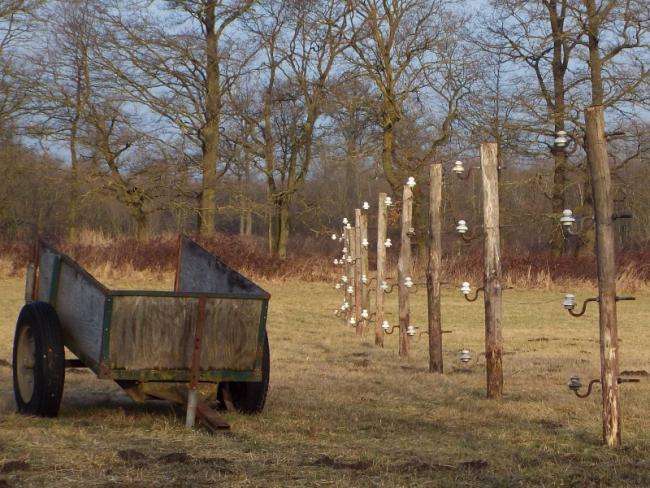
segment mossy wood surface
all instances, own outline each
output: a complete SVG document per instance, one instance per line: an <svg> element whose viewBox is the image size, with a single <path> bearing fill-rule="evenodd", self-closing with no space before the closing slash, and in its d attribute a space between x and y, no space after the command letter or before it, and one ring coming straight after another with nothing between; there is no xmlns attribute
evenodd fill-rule
<svg viewBox="0 0 650 488"><path fill-rule="evenodd" d="M144 369L169 370L190 369L192 348L198 312L198 299L181 297L114 296L111 323L108 364L109 369L139 370ZM206 305L206 320L201 353L201 370L226 370L247 371L254 369L257 355L259 326L263 300L208 298Z"/></svg>

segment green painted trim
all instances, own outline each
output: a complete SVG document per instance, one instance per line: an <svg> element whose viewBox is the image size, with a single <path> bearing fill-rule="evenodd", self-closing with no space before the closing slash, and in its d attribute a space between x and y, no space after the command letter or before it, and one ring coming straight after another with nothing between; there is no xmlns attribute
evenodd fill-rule
<svg viewBox="0 0 650 488"><path fill-rule="evenodd" d="M60 278L61 266L61 257L55 253L54 260L52 270L52 276L51 280L49 293L48 298L48 303L54 307L56 306L56 301L58 293L59 282Z"/></svg>
<svg viewBox="0 0 650 488"><path fill-rule="evenodd" d="M136 370L112 369L110 371L112 379L118 380L157 381L168 381L190 382L191 371L187 370ZM217 370L201 371L199 377L199 382L212 382L217 383L223 381L243 381L258 382L262 380L262 375L261 370L247 371Z"/></svg>
<svg viewBox="0 0 650 488"><path fill-rule="evenodd" d="M247 300L266 300L268 299L266 295L258 294L220 293L185 292L164 291L146 290L113 290L109 292L109 296L115 297L122 296L162 297L185 298L199 298L203 296L210 298L236 299Z"/></svg>
<svg viewBox="0 0 650 488"><path fill-rule="evenodd" d="M255 366L255 370L259 371L261 372L263 356L264 346L264 338L266 334L266 325L268 310L269 300L265 300L262 305L259 324L257 354Z"/></svg>
<svg viewBox="0 0 650 488"><path fill-rule="evenodd" d="M105 300L104 305L104 311L102 325L102 335L101 358L101 364L107 365L109 360L110 348L110 334L112 314L113 302L112 297L108 296Z"/></svg>

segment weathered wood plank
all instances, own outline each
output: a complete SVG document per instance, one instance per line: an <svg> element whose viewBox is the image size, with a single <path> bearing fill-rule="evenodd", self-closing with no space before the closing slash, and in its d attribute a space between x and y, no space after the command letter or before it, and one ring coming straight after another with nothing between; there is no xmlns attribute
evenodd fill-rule
<svg viewBox="0 0 650 488"><path fill-rule="evenodd" d="M197 320L198 302L197 298L114 296L113 301L110 342L109 367L115 369L125 368L130 370L149 369L163 370L190 369L194 335ZM201 370L254 370L257 353L260 319L262 311L263 300L208 298L206 302L204 331L201 352Z"/></svg>
<svg viewBox="0 0 650 488"><path fill-rule="evenodd" d="M75 354L85 360L92 362L87 366L94 367L100 362L103 336L103 321L106 298L102 291L95 286L81 273L66 262L62 260L56 302L56 310L62 327L65 345Z"/></svg>
<svg viewBox="0 0 650 488"><path fill-rule="evenodd" d="M263 304L263 300L208 299L206 306L206 325L204 333L204 342L201 357L201 367L205 370L225 369L246 371L254 369L259 345L259 327Z"/></svg>
<svg viewBox="0 0 650 488"><path fill-rule="evenodd" d="M192 298L130 296L113 296L108 365L110 369L121 368L136 370L141 369L189 369L197 310L198 299Z"/></svg>
<svg viewBox="0 0 650 488"><path fill-rule="evenodd" d="M181 242L181 255L179 263L178 279L176 285L177 291L205 293L233 293L238 294L268 296L267 292L229 267L196 243L184 237Z"/></svg>
<svg viewBox="0 0 650 488"><path fill-rule="evenodd" d="M24 299L26 303L32 302L34 299L34 289L36 277L35 275L36 271L34 263L29 263L27 267L25 279L25 290Z"/></svg>
<svg viewBox="0 0 650 488"><path fill-rule="evenodd" d="M37 275L38 273L37 300L48 302L50 297L49 297L52 281L55 262L58 255L48 248L43 246L41 246L39 250L39 261Z"/></svg>

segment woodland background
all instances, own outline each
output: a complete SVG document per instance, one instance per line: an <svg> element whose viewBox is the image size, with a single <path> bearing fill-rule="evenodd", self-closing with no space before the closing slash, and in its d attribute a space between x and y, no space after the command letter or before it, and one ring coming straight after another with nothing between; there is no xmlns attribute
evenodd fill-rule
<svg viewBox="0 0 650 488"><path fill-rule="evenodd" d="M593 229L587 219L578 237L563 238L558 218L565 207L582 216L592 216L592 199L584 148L584 109L591 104L605 105L616 208L633 214L635 218L616 222L624 269L638 277L650 277L647 246L650 235L650 111L650 6L647 1L543 0L442 1L431 0L0 0L0 237L3 254L17 270L27 258L27 243L36 231L85 257L157 270L173 265L173 233L195 234L234 263L267 275L288 274L289 263L314 280L325 276L324 256L334 257L338 245L328 237L367 199L374 215L378 191L386 191L398 202L407 176L416 177L415 218L420 249L425 245L427 166L438 162L444 167L444 246L451 263L480 250L480 241L462 247L453 230L458 219L480 226L480 171L474 170L467 181L456 180L450 169L456 159L477 167L480 142L498 142L500 154L501 215L505 264L538 281L563 273L593 276ZM603 80L593 80L588 33L597 29ZM566 151L553 148L554 135L564 129L571 139ZM396 234L399 220L398 204L389 216Z"/></svg>

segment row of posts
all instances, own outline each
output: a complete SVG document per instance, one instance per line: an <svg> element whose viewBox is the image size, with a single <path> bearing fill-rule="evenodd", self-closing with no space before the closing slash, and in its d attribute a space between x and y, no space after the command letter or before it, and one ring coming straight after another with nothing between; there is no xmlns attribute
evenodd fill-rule
<svg viewBox="0 0 650 488"><path fill-rule="evenodd" d="M604 442L611 447L621 446L620 421L618 339L616 308L616 276L615 251L612 223L614 218L612 198L612 188L605 133L604 110L602 106L587 108L585 115L587 151L595 200L596 244L598 270L601 377L599 381L602 387L602 430ZM487 398L501 398L503 393L502 293L500 248L498 162L497 145L492 143L481 144L482 203L483 208L485 339ZM443 369L440 299L442 170L439 163L430 167L430 188L428 233L427 292L430 371L442 373ZM408 329L410 325L409 290L405 279L412 276L411 248L413 195L410 185L404 185L402 201L401 244L398 264L400 355L408 355ZM361 301L356 301L354 311L358 334L362 333L366 319L361 317L361 309L368 310L369 300L367 253L360 246L363 238L367 247L367 217L357 209L355 223L355 239L346 231L346 243L353 256L362 256L356 271L354 289L361 290ZM375 343L383 347L384 290L381 285L385 280L387 214L385 193L379 195L377 255ZM351 304L354 297L350 294L346 299ZM350 269L347 276L354 275Z"/></svg>
<svg viewBox="0 0 650 488"><path fill-rule="evenodd" d="M487 397L492 398L501 398L503 392L501 312L502 285L501 276L497 144L488 143L481 146L481 161L483 189L484 250L485 353L487 365ZM441 308L442 204L442 164L432 164L429 169L430 190L428 219L426 283L428 312L429 371L443 373L443 361ZM357 334L362 334L372 318L368 313L370 302L370 280L368 266L368 215L360 209L355 209L354 227L350 223L344 227L343 240L348 260L344 258L345 274L351 281L344 284L346 309L345 314L346 323L355 325ZM402 195L400 251L397 268L398 305L399 354L406 357L409 353L409 335L413 335L410 316L410 290L413 285L412 240L414 236L413 219L413 179L406 183ZM384 302L386 275L386 254L387 244L391 244L387 238L388 200L386 193L380 193L378 200L377 232L376 309L374 320L375 344L383 348L386 329Z"/></svg>

